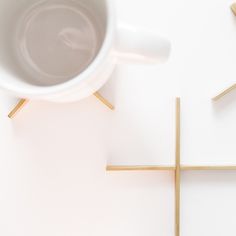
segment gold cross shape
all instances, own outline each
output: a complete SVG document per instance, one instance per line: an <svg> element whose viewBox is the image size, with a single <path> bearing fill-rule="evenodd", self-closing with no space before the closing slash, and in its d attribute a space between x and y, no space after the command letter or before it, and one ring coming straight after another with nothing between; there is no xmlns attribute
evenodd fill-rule
<svg viewBox="0 0 236 236"><path fill-rule="evenodd" d="M180 212L181 184L181 172L184 171L211 171L220 170L229 171L236 170L236 166L232 165L228 166L213 165L209 166L191 166L181 165L180 156L180 149L181 145L180 141L181 133L180 129L181 127L181 119L180 98L176 98L176 115L175 119L176 125L176 133L175 162L175 166L158 166L154 165L148 166L141 166L137 165L135 166L125 165L121 166L113 165L107 165L106 170L109 171L174 171L175 173L175 236L180 236L180 218L181 210Z"/></svg>

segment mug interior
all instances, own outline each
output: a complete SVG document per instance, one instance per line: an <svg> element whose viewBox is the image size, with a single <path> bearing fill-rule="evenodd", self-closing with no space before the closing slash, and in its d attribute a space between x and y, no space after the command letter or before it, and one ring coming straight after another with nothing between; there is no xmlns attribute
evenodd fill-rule
<svg viewBox="0 0 236 236"><path fill-rule="evenodd" d="M108 11L105 0L24 0L12 1L6 0L0 2L0 15L2 20L0 20L0 49L1 53L0 58L0 70L4 70L10 75L7 79L12 83L21 81L28 84L41 87L48 86L52 86L65 83L80 75L94 60L101 49L106 35L107 25ZM0 78L1 80L6 78Z"/></svg>

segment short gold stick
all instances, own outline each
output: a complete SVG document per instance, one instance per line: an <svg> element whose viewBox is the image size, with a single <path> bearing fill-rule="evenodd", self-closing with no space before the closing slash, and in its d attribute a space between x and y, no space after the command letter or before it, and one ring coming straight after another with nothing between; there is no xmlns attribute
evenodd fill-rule
<svg viewBox="0 0 236 236"><path fill-rule="evenodd" d="M226 89L218 95L211 99L214 101L217 101L223 97L228 94L235 89L236 89L236 84L233 85Z"/></svg>
<svg viewBox="0 0 236 236"><path fill-rule="evenodd" d="M236 16L236 3L233 3L231 6L232 13L233 12Z"/></svg>
<svg viewBox="0 0 236 236"><path fill-rule="evenodd" d="M8 117L12 119L13 118L14 118L17 113L27 104L29 100L25 99L21 99L11 112L8 114Z"/></svg>
<svg viewBox="0 0 236 236"><path fill-rule="evenodd" d="M121 165L123 166L113 165L108 165L106 168L107 171L171 171L175 170L175 167L173 166L144 166L140 165L134 166L127 166Z"/></svg>
<svg viewBox="0 0 236 236"><path fill-rule="evenodd" d="M106 99L98 92L96 92L95 91L94 96L98 99L105 105L109 108L109 109L114 110L114 106Z"/></svg>
<svg viewBox="0 0 236 236"><path fill-rule="evenodd" d="M17 113L30 101L26 99L21 99L14 108L8 115L8 117L12 119L13 118L14 118ZM101 95L99 95L101 94L97 92L93 94L95 95L94 96L99 99L102 103L112 110L114 110L114 106L106 99Z"/></svg>
<svg viewBox="0 0 236 236"><path fill-rule="evenodd" d="M216 166L218 165L214 166L183 166L185 165L181 166L181 170L184 171L225 171L236 170L236 166Z"/></svg>

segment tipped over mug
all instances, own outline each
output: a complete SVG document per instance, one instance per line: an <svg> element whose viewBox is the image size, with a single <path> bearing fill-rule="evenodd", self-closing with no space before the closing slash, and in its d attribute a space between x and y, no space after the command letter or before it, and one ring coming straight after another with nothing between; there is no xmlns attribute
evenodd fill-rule
<svg viewBox="0 0 236 236"><path fill-rule="evenodd" d="M29 99L45 100L59 102L66 102L80 100L92 94L101 88L107 81L110 77L115 66L118 62L131 63L160 63L164 62L168 59L170 52L170 42L154 33L128 26L117 24L112 0L19 0L15 1L5 0L0 1L0 87L5 90L16 96Z"/></svg>

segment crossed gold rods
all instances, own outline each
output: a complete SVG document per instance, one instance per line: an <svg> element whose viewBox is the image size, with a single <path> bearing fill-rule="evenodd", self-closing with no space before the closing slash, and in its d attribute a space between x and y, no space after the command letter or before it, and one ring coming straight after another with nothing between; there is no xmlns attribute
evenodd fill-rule
<svg viewBox="0 0 236 236"><path fill-rule="evenodd" d="M181 183L181 175L182 171L204 171L225 170L223 171L230 170L236 170L236 166L232 165L233 166L222 166L218 165L200 166L189 166L181 165L180 153L181 142L180 144L181 130L181 109L180 98L176 98L176 116L175 120L176 126L175 159L175 166L160 166L156 165L144 166L135 165L137 166L125 165L120 166L114 165L107 165L106 170L109 171L174 171L175 173L175 236L180 236L180 213L181 215L180 208L180 201L181 193L180 195ZM214 97L213 100L215 100Z"/></svg>

